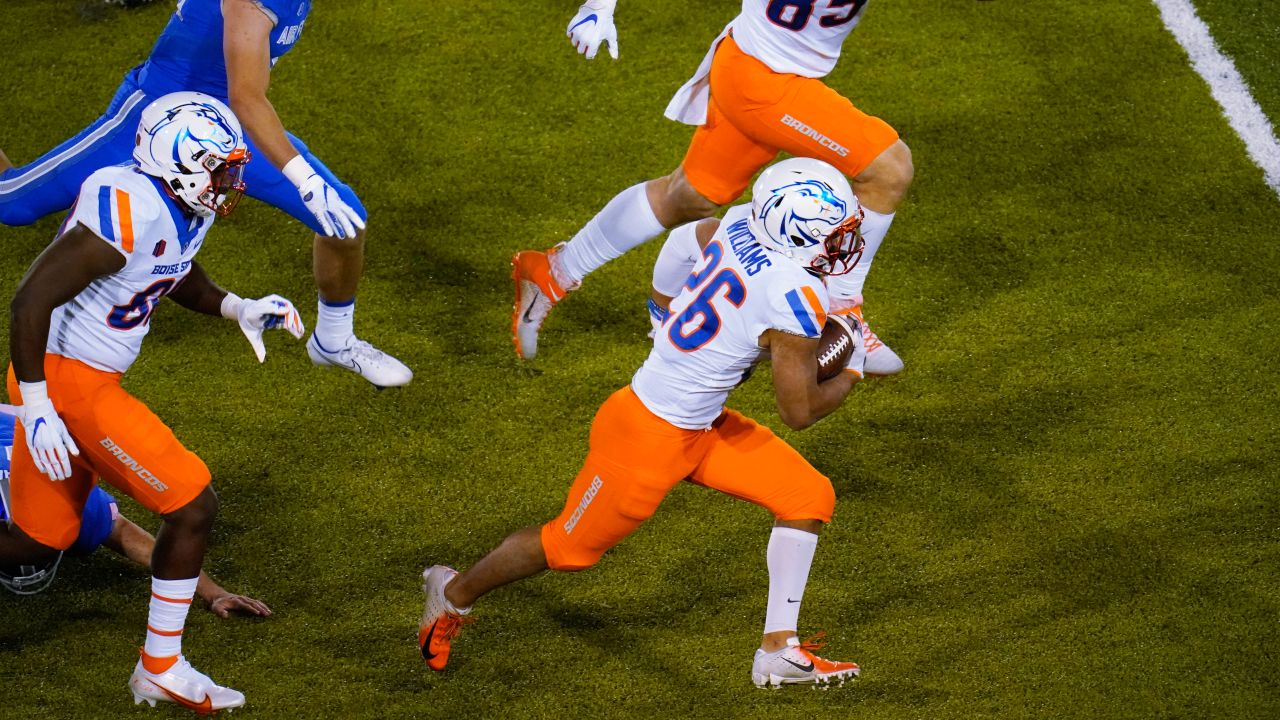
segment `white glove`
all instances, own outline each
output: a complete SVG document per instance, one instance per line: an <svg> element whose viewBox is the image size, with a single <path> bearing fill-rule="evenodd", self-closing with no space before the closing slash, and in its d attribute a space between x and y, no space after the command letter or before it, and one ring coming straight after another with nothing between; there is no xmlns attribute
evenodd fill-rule
<svg viewBox="0 0 1280 720"><path fill-rule="evenodd" d="M290 301L278 295L273 294L260 299L243 299L233 293L228 293L221 303L221 314L225 317L236 321L251 345L260 363L264 362L266 353L263 336L266 329L284 328L298 339L302 338L305 328L298 312Z"/></svg>
<svg viewBox="0 0 1280 720"><path fill-rule="evenodd" d="M295 185L306 207L315 217L320 224L326 236L342 238L354 237L357 229L364 229L366 224L359 214L344 201L335 188L328 183L306 160L302 155L298 155L286 164L282 170L283 174Z"/></svg>
<svg viewBox="0 0 1280 720"><path fill-rule="evenodd" d="M37 469L55 481L61 481L71 477L72 470L69 455L79 456L80 452L48 396L46 381L29 383L20 381L19 386L22 399L22 419L27 445Z"/></svg>
<svg viewBox="0 0 1280 720"><path fill-rule="evenodd" d="M618 56L617 33L613 18L616 0L587 0L568 24L566 33L578 53L585 55L587 60L594 59L602 44L607 43L611 57L616 60Z"/></svg>
<svg viewBox="0 0 1280 720"><path fill-rule="evenodd" d="M854 349L843 371L853 373L859 381L865 377L865 364L867 352L861 323L856 316L851 313L845 314L834 314L829 316L843 323L854 339Z"/></svg>

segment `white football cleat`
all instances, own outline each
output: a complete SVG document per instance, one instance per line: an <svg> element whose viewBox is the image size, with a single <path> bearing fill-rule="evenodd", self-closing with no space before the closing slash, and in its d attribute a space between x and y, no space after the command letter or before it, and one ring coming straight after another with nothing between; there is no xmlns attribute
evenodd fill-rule
<svg viewBox="0 0 1280 720"><path fill-rule="evenodd" d="M795 643L775 652L766 652L762 649L757 649L752 666L752 681L759 688L780 687L785 684L809 684L817 686L841 685L848 679L857 678L860 674L860 666L851 662L830 661L814 655L812 651L823 647L821 643L809 641L801 644L794 637L790 641Z"/></svg>
<svg viewBox="0 0 1280 720"><path fill-rule="evenodd" d="M352 335L343 347L336 349L323 348L314 332L307 341L307 352L313 364L323 367L336 367L351 370L380 388L402 386L410 382L413 376L412 371L397 359Z"/></svg>
<svg viewBox="0 0 1280 720"><path fill-rule="evenodd" d="M184 657L179 656L175 664L163 673L153 674L146 671L140 659L129 681L129 685L136 705L145 701L153 708L157 702L171 702L202 715L206 715L243 706L246 697L238 691L217 685L207 676L199 672Z"/></svg>
<svg viewBox="0 0 1280 720"><path fill-rule="evenodd" d="M861 321L866 351L866 357L864 370L866 376L880 376L893 375L901 372L904 368L904 363L898 355L883 342L869 326L864 318L861 304L852 309L851 313Z"/></svg>

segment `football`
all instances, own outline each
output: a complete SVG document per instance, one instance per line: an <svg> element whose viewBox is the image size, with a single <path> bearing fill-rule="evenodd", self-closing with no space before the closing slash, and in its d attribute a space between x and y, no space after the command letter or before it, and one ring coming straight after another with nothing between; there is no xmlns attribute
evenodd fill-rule
<svg viewBox="0 0 1280 720"><path fill-rule="evenodd" d="M838 375L844 370L854 350L855 340L852 330L845 319L838 316L832 315L827 318L820 338L817 352L818 370L818 381L822 382Z"/></svg>

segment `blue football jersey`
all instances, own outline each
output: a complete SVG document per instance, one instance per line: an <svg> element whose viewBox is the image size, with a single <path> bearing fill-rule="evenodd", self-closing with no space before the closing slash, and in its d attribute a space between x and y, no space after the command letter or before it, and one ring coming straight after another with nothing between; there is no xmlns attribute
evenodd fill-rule
<svg viewBox="0 0 1280 720"><path fill-rule="evenodd" d="M79 534L69 551L78 554L87 554L95 550L110 536L114 523L116 501L111 495L95 485L87 499L81 515L81 526ZM5 496L4 501L0 503L0 522L8 521L7 493L13 445L15 441L16 409L7 405L0 405L0 479L4 482Z"/></svg>
<svg viewBox="0 0 1280 720"><path fill-rule="evenodd" d="M179 91L199 91L227 101L227 80L223 46L223 18L220 0L179 0L176 10L160 36L149 57L137 70L138 83L149 95L156 96ZM311 0L255 0L255 4L273 21L270 37L270 56L272 65L293 47L299 38L311 7Z"/></svg>

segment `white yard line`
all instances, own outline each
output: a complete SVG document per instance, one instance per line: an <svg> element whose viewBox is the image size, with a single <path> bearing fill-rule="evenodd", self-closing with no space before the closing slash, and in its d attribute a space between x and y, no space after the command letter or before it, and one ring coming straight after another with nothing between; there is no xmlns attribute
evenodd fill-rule
<svg viewBox="0 0 1280 720"><path fill-rule="evenodd" d="M1263 170L1267 184L1280 196L1280 145L1277 141L1272 124L1254 99L1247 84L1231 60L1220 51L1204 22L1199 18L1190 0L1152 0L1160 11L1164 24L1187 52L1194 68L1210 86L1212 95L1222 107L1229 124L1242 139L1251 158Z"/></svg>

